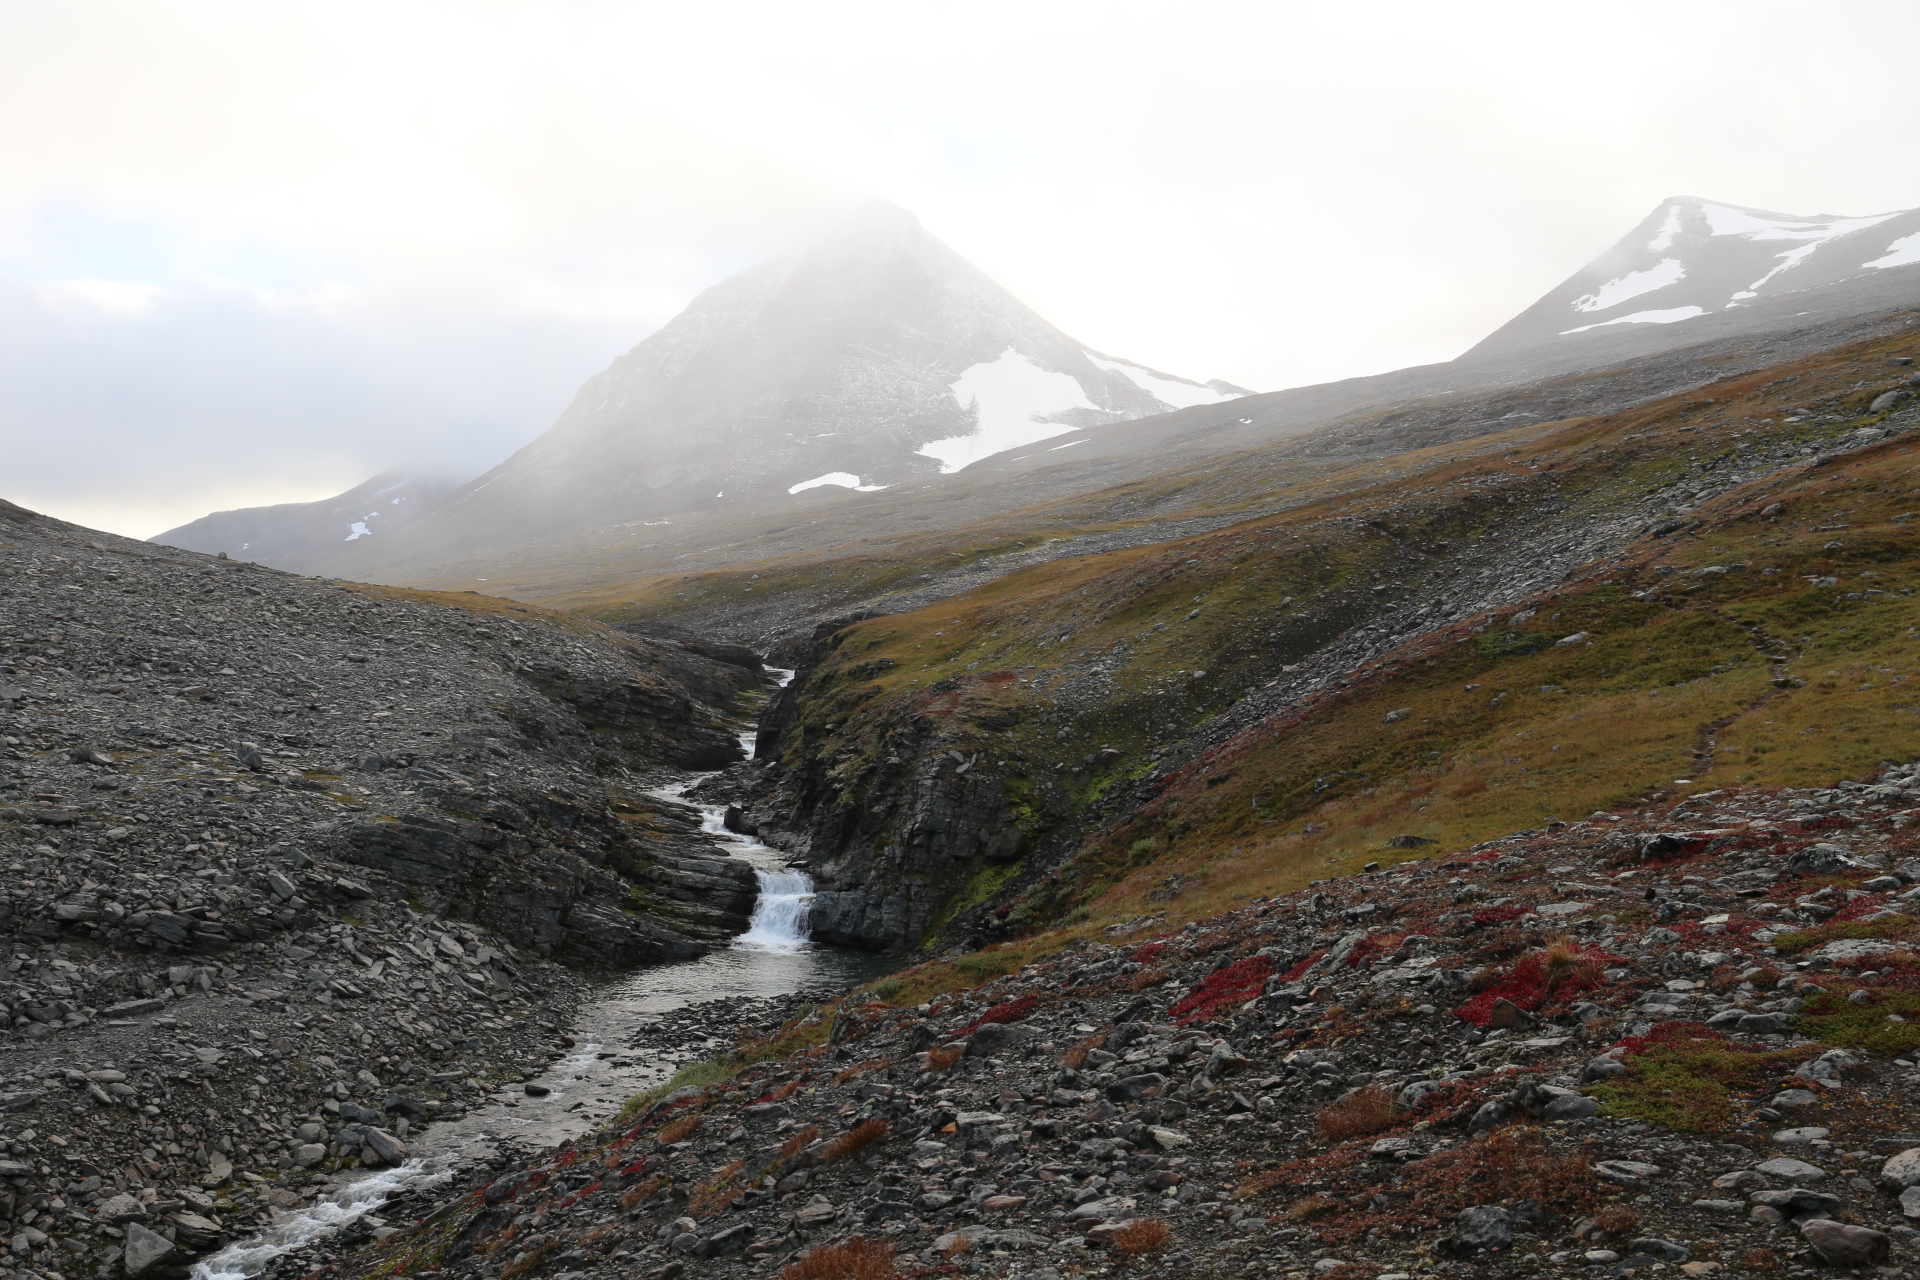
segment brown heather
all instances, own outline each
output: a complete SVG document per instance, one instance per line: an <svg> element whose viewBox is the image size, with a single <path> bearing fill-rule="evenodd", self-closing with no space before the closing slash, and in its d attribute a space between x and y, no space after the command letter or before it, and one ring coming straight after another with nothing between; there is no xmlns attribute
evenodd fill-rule
<svg viewBox="0 0 1920 1280"><path fill-rule="evenodd" d="M811 1250L786 1266L779 1274L779 1280L885 1280L898 1274L894 1262L894 1246L891 1242L869 1240L865 1237L855 1236L843 1242Z"/></svg>

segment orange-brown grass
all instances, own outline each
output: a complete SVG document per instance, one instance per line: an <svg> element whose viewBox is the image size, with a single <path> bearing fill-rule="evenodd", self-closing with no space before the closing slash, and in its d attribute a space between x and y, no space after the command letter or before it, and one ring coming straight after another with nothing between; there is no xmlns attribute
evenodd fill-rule
<svg viewBox="0 0 1920 1280"><path fill-rule="evenodd" d="M540 1268L549 1258L563 1247L565 1241L554 1239L538 1246L518 1262L509 1264L501 1272L502 1280L518 1280L518 1277L529 1274Z"/></svg>
<svg viewBox="0 0 1920 1280"><path fill-rule="evenodd" d="M898 1274L895 1267L893 1243L856 1236L839 1243L811 1250L786 1266L779 1274L779 1280L885 1280Z"/></svg>
<svg viewBox="0 0 1920 1280"><path fill-rule="evenodd" d="M1578 943L1563 935L1550 940L1542 954L1541 963L1543 972L1542 985L1549 996L1567 982L1588 976L1599 964L1582 951Z"/></svg>
<svg viewBox="0 0 1920 1280"><path fill-rule="evenodd" d="M620 1202L623 1207L631 1209L644 1199L659 1189L665 1179L657 1176L635 1185L621 1196Z"/></svg>
<svg viewBox="0 0 1920 1280"><path fill-rule="evenodd" d="M1291 1204L1284 1213L1291 1221L1320 1220L1317 1239L1329 1245L1348 1243L1377 1230L1388 1236L1408 1234L1471 1205L1531 1199L1560 1213L1588 1211L1597 1202L1596 1181L1587 1157L1581 1153L1556 1154L1540 1129L1513 1125L1408 1166L1395 1186L1406 1197L1385 1209L1372 1209L1372 1183L1366 1179L1365 1160L1348 1147L1282 1164L1250 1179L1239 1191L1242 1198L1271 1193L1289 1193L1304 1184L1332 1183Z"/></svg>
<svg viewBox="0 0 1920 1280"><path fill-rule="evenodd" d="M878 1058L851 1066L837 1074L834 1078L834 1084L843 1084L847 1083L864 1073L885 1068L889 1064L889 1060L885 1058Z"/></svg>
<svg viewBox="0 0 1920 1280"><path fill-rule="evenodd" d="M1379 1085L1368 1085L1339 1100L1320 1111L1316 1119L1320 1134L1331 1142L1380 1133L1392 1127L1397 1122L1399 1113L1391 1093Z"/></svg>
<svg viewBox="0 0 1920 1280"><path fill-rule="evenodd" d="M964 1056L965 1051L962 1047L945 1046L928 1049L924 1057L923 1070L929 1073L943 1071L958 1063Z"/></svg>
<svg viewBox="0 0 1920 1280"><path fill-rule="evenodd" d="M510 1223L483 1246L480 1251L489 1256L497 1255L503 1251L516 1239L520 1232L518 1224Z"/></svg>
<svg viewBox="0 0 1920 1280"><path fill-rule="evenodd" d="M1140 1255L1159 1251L1167 1246L1172 1234L1169 1224L1162 1220L1151 1218L1140 1218L1128 1223L1110 1237L1110 1246L1126 1255Z"/></svg>
<svg viewBox="0 0 1920 1280"><path fill-rule="evenodd" d="M796 1079L780 1086L769 1094L769 1101L783 1101L790 1097L800 1089L802 1081Z"/></svg>
<svg viewBox="0 0 1920 1280"><path fill-rule="evenodd" d="M708 1216L721 1210L730 1202L735 1190L735 1179L744 1167L744 1161L735 1160L722 1167L706 1182L696 1187L688 1202L687 1213L696 1218Z"/></svg>
<svg viewBox="0 0 1920 1280"><path fill-rule="evenodd" d="M1130 989L1136 992L1164 983L1170 975L1170 971L1164 967L1156 967L1143 970L1132 976L1129 982Z"/></svg>
<svg viewBox="0 0 1920 1280"><path fill-rule="evenodd" d="M1088 1037L1067 1050L1060 1060L1063 1066L1070 1070L1078 1070L1085 1062L1089 1054L1095 1049L1102 1047L1107 1037L1108 1031L1102 1031Z"/></svg>
<svg viewBox="0 0 1920 1280"><path fill-rule="evenodd" d="M1639 1227L1641 1219L1637 1213L1623 1204L1613 1203L1602 1207L1593 1215L1598 1229L1606 1235L1624 1237L1629 1236Z"/></svg>
<svg viewBox="0 0 1920 1280"><path fill-rule="evenodd" d="M830 1141L819 1153L824 1162L857 1153L887 1137L890 1131L889 1122L883 1119L874 1119L865 1122Z"/></svg>
<svg viewBox="0 0 1920 1280"><path fill-rule="evenodd" d="M694 1133L699 1126L698 1116L687 1116L664 1127L658 1134L658 1140L661 1145L670 1145L683 1141Z"/></svg>
<svg viewBox="0 0 1920 1280"><path fill-rule="evenodd" d="M788 1160L798 1155L819 1136L820 1129L814 1125L808 1125L797 1130L784 1142L779 1151L781 1160Z"/></svg>
<svg viewBox="0 0 1920 1280"><path fill-rule="evenodd" d="M971 1251L971 1240L964 1236L956 1236L942 1251L943 1256L950 1262Z"/></svg>
<svg viewBox="0 0 1920 1280"><path fill-rule="evenodd" d="M1773 1271L1779 1266L1779 1259L1772 1250L1765 1248L1752 1248L1741 1252L1736 1260L1735 1265L1745 1270L1760 1271Z"/></svg>

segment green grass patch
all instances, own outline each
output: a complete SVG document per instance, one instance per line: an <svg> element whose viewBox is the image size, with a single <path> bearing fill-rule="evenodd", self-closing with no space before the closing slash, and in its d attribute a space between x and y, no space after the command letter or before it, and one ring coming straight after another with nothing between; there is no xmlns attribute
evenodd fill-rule
<svg viewBox="0 0 1920 1280"><path fill-rule="evenodd" d="M666 1082L632 1096L625 1102L614 1123L626 1123L636 1118L650 1107L676 1090L687 1087L703 1087L729 1079L747 1064L741 1063L730 1063L720 1059L711 1059L685 1064Z"/></svg>
<svg viewBox="0 0 1920 1280"><path fill-rule="evenodd" d="M1805 1048L1750 1052L1731 1047L1726 1041L1697 1028L1671 1030L1664 1038L1647 1043L1641 1052L1628 1054L1629 1073L1592 1088L1590 1093L1604 1103L1603 1115L1633 1118L1676 1130L1703 1133L1725 1131L1731 1127L1733 1098L1758 1096L1771 1090L1774 1079L1818 1050Z"/></svg>
<svg viewBox="0 0 1920 1280"><path fill-rule="evenodd" d="M1781 954L1794 954L1838 940L1864 939L1892 940L1909 936L1914 930L1914 921L1907 919L1871 922L1861 921L1832 922L1804 930L1797 930L1776 935L1772 943Z"/></svg>
<svg viewBox="0 0 1920 1280"><path fill-rule="evenodd" d="M1853 988L1835 988L1808 1000L1797 1023L1801 1033L1833 1045L1857 1049L1883 1057L1904 1057L1920 1048L1920 991L1894 988L1864 987L1873 997L1866 1003L1851 1003L1847 998ZM1900 1022L1889 1022L1889 1014L1904 1019Z"/></svg>

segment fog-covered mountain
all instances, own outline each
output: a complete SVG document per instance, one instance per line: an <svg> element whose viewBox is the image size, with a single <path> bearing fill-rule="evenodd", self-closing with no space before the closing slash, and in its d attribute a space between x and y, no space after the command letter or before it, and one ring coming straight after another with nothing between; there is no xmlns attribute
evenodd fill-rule
<svg viewBox="0 0 1920 1280"><path fill-rule="evenodd" d="M388 470L345 492L324 500L217 512L152 537L151 542L287 568L303 569L349 544L359 544L388 535L416 520L458 490L459 485L441 476L414 470Z"/></svg>
<svg viewBox="0 0 1920 1280"><path fill-rule="evenodd" d="M406 538L413 556L468 545L511 545L524 538L652 520L715 506L804 501L813 489L873 491L963 468L981 458L1028 443L1062 450L1100 426L1247 394L1224 382L1201 384L1095 351L1064 334L929 233L906 210L872 206L802 250L746 270L700 294L683 312L588 382L553 427L421 522Z"/></svg>
<svg viewBox="0 0 1920 1280"><path fill-rule="evenodd" d="M1724 204L1691 196L1666 200L1614 246L1470 350L1463 359L1476 359L1542 347L1577 349L1630 328L1671 326L1674 332L1660 337L1661 345L1697 341L1703 319L1793 301L1785 295L1816 292L1823 307L1832 307L1834 292L1880 295L1891 270L1920 265L1920 209L1854 217L1824 214L1803 217Z"/></svg>

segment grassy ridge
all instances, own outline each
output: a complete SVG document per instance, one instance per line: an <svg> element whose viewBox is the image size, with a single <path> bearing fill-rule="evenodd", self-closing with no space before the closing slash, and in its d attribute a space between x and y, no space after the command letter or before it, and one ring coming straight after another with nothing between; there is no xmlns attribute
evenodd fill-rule
<svg viewBox="0 0 1920 1280"><path fill-rule="evenodd" d="M952 893L996 902L1013 933L1083 907L1101 919L1159 909L1197 919L1247 896L1294 886L1331 865L1382 857L1389 836L1416 836L1445 849L1643 797L1697 775L1785 785L1832 781L1912 751L1912 525L1894 520L1914 498L1912 451L1897 441L1824 468L1803 464L1715 497L1685 517L1688 528L1586 566L1524 609L1439 628L1434 595L1477 573L1525 572L1548 553L1576 561L1584 532L1605 522L1643 521L1650 501L1688 502L1691 490L1781 442L1823 447L1878 418L1866 410L1893 356L1917 347L1909 337L1856 345L1625 412L1515 432L1298 480L1292 509L1205 535L1039 565L917 611L856 624L801 689L799 722L782 743L784 762L816 771L826 806L869 825L893 820L874 803L952 757L996 782L1029 850L1094 827L1075 857L1051 876L982 862L953 870ZM1417 639L1309 702L1295 701L1170 775L1156 777L1165 748L1365 625ZM1822 416L1790 424L1782 412L1809 404Z"/></svg>

